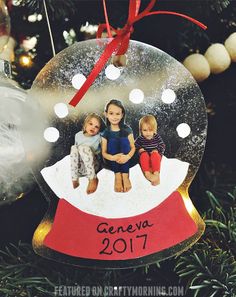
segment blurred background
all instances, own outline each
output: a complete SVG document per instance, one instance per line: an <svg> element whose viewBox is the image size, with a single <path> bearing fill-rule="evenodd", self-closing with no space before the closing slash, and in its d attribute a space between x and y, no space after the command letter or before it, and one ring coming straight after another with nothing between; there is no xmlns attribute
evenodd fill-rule
<svg viewBox="0 0 236 297"><path fill-rule="evenodd" d="M202 240L189 251L174 259L164 261L147 267L126 271L125 275L120 272L103 272L73 269L64 265L55 264L35 256L30 246L33 233L43 216L48 206L29 170L25 170L23 180L26 186L19 189L10 196L1 190L0 205L0 247L2 251L0 258L0 275L4 280L0 285L0 296L12 296L10 287L13 286L15 296L49 296L53 289L49 281L55 284L61 283L72 284L76 282L82 284L136 284L167 285L180 284L184 286L186 296L235 296L236 290L235 240L236 234L235 210L236 164L235 154L236 150L235 132L236 120L236 0L178 1L161 0L156 2L154 10L168 10L186 14L204 23L209 28L205 31L190 22L178 17L166 15L151 16L143 19L134 25L134 32L131 38L154 46L166 52L185 65L196 79L204 96L208 118L208 134L205 152L200 168L190 189L190 197L206 221L207 230ZM12 70L11 85L6 85L5 80L0 83L1 97L8 101L5 88L14 96L16 91L19 98L24 97L38 73L53 56L53 46L56 53L78 41L95 38L98 24L105 23L102 0L7 0L1 1L0 42L0 59L10 62ZM107 7L110 23L114 28L123 27L127 20L129 0L108 0ZM6 180L0 180L2 190L17 185L19 179L12 172ZM2 176L7 169L5 162L9 151L4 152L0 139L0 172ZM2 109L0 100L0 113L10 116L10 111ZM17 286L20 279L29 280L19 288ZM149 1L142 1L140 11L144 9ZM9 70L3 62L2 72L5 73ZM32 277L38 277L39 282L35 283ZM15 171L13 165L11 172ZM51 28L51 40L49 24Z"/></svg>

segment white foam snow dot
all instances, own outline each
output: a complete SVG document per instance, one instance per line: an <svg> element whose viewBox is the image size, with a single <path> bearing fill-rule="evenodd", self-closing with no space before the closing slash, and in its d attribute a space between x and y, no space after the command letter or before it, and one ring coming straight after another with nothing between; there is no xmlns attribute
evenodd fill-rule
<svg viewBox="0 0 236 297"><path fill-rule="evenodd" d="M176 98L176 95L174 91L170 89L165 89L167 90L164 90L162 94L161 99L164 103L169 104L173 103Z"/></svg>
<svg viewBox="0 0 236 297"><path fill-rule="evenodd" d="M189 125L185 123L182 123L178 125L176 129L177 133L178 133L179 137L184 138L185 138L190 134L191 130L190 126Z"/></svg>
<svg viewBox="0 0 236 297"><path fill-rule="evenodd" d="M143 102L144 98L144 94L142 90L138 89L133 89L129 94L129 99L132 103L137 104L139 104Z"/></svg>
<svg viewBox="0 0 236 297"><path fill-rule="evenodd" d="M86 80L86 78L83 74L77 73L79 74L74 75L72 79L72 86L76 89L80 89Z"/></svg>
<svg viewBox="0 0 236 297"><path fill-rule="evenodd" d="M108 65L105 70L105 74L108 79L112 80L116 80L118 77L119 79L119 77L121 73L120 69L111 64L112 65Z"/></svg>
<svg viewBox="0 0 236 297"><path fill-rule="evenodd" d="M63 118L67 116L69 112L68 109L67 105L64 103L57 103L54 107L55 114L60 118Z"/></svg>
<svg viewBox="0 0 236 297"><path fill-rule="evenodd" d="M59 133L58 129L57 129L54 127L50 127L46 128L44 132L44 136L45 140L47 140L49 142L55 142L57 141L59 137Z"/></svg>

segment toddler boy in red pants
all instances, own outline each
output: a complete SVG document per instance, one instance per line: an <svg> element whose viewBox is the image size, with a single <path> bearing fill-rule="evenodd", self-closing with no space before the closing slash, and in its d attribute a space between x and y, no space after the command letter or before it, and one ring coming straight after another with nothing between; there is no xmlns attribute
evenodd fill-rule
<svg viewBox="0 0 236 297"><path fill-rule="evenodd" d="M135 141L135 146L139 153L139 160L141 168L146 179L150 181L153 186L159 185L160 181L160 165L162 156L165 150L165 145L161 137L157 132L157 121L153 115L146 115L141 118L139 122L139 129L140 135Z"/></svg>

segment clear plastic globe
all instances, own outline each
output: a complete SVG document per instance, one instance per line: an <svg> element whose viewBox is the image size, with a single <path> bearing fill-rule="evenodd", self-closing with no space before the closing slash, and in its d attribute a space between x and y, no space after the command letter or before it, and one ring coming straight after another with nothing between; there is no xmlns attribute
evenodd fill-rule
<svg viewBox="0 0 236 297"><path fill-rule="evenodd" d="M172 255L185 249L196 241L203 232L204 224L188 197L188 188L197 171L204 151L207 128L207 120L204 99L196 82L182 64L164 52L152 46L135 41L131 41L126 55L127 63L124 67L119 67L119 76L115 66L109 67L111 59L98 76L93 84L75 108L68 104L91 71L101 55L108 40L104 39L102 41L90 40L77 43L56 55L40 72L34 82L29 94L29 102L26 106L28 116L24 118L23 131L28 131L23 135L26 151L37 179L47 199L51 200L51 209L35 233L34 242L35 249L41 254L69 263L81 265L80 262L70 258L70 253L53 247L45 246L44 239L52 227L52 223L55 213L57 198L64 198L75 208L92 217L101 217L111 220L120 218L124 221L137 216L144 216L166 201L167 197L176 191L181 194L186 210L196 225L197 231L183 242L176 245L163 254L158 251L154 257L150 258L151 251L146 253L147 260L140 260L135 264L149 263ZM130 177L133 184L132 190L128 193L118 194L112 190L112 177L106 169L101 170L98 190L88 198L85 193L85 187L82 182L78 191L72 189L70 177L68 158L71 146L74 142L74 136L81 128L85 115L94 112L103 117L105 103L112 99L118 99L123 102L126 112L126 123L132 127L135 139L139 135L138 122L143 115L151 114L156 117L158 124L158 130L166 145L160 186L151 188L144 184L138 163L130 173ZM110 267L122 267L123 264L113 264L109 261ZM89 257L74 253L79 259ZM113 259L118 261L126 259L118 256ZM129 262L126 266L134 266L133 262ZM96 257L92 259L105 260Z"/></svg>
<svg viewBox="0 0 236 297"><path fill-rule="evenodd" d="M10 32L10 19L7 8L5 4L5 1L1 0L0 1L0 52L2 52L4 48L8 41Z"/></svg>

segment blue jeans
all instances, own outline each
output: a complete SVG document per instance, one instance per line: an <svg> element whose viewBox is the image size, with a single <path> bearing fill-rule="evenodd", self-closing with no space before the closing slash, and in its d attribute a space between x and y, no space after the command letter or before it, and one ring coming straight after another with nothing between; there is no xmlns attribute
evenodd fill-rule
<svg viewBox="0 0 236 297"><path fill-rule="evenodd" d="M129 139L126 137L120 137L116 138L111 138L108 140L107 147L107 153L113 155L120 153L127 154L129 153L131 149ZM122 164L120 164L114 161L109 161L107 162L110 169L115 173L129 173L130 164L130 160L129 159L126 163Z"/></svg>

